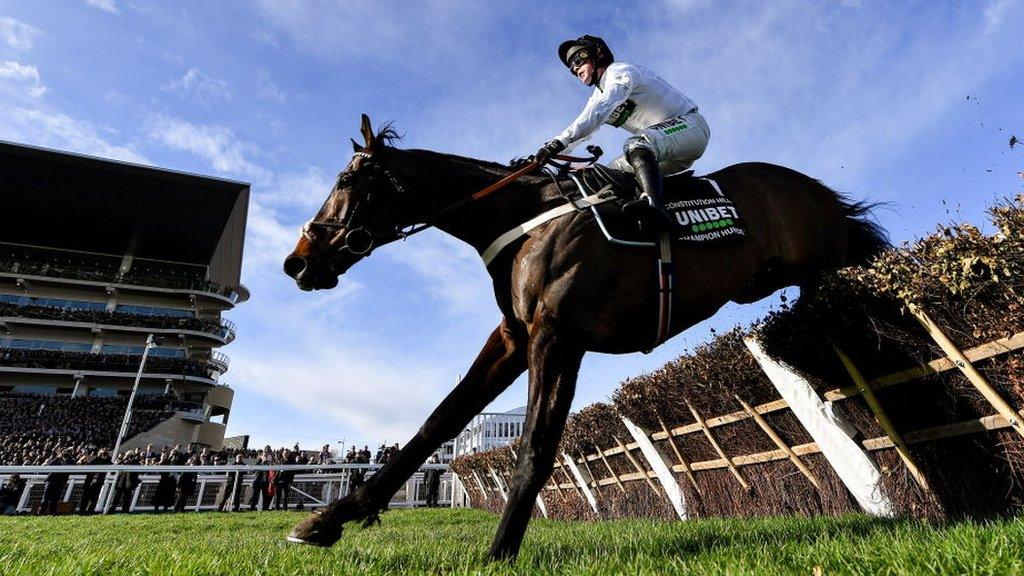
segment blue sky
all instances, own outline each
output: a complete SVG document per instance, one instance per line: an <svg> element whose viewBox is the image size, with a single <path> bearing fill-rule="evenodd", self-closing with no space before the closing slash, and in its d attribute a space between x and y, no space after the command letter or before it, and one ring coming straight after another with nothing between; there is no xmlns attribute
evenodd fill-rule
<svg viewBox="0 0 1024 576"><path fill-rule="evenodd" d="M1024 147L1009 148L1011 134L1024 139L1024 83L1024 2L1017 0L965 2L778 1L761 3L690 0L579 3L397 2L351 0L183 2L104 0L39 2L0 0L0 139L244 180L253 185L243 276L254 297L229 315L238 325L239 339L225 350L234 361L223 380L237 390L228 434L250 433L258 444L405 441L469 364L498 317L483 266L472 249L433 231L377 252L346 275L337 290L303 294L279 271L301 224L313 214L349 157L362 111L379 123L391 119L405 138L402 144L499 161L530 153L565 126L581 108L589 92L565 71L553 53L559 41L586 33L603 35L619 58L652 68L696 101L712 127L711 147L695 167L702 173L747 160L773 161L805 172L848 194L893 204L876 215L896 241L915 238L952 219L982 223L984 208L997 198L1024 192ZM758 306L732 306L648 355L587 356L581 375L575 408L606 398L623 378L660 365L709 337L709 327L725 328L763 316L771 300ZM525 385L521 381L491 406L502 411L525 403ZM611 155L618 151L626 133L606 126L595 140Z"/></svg>

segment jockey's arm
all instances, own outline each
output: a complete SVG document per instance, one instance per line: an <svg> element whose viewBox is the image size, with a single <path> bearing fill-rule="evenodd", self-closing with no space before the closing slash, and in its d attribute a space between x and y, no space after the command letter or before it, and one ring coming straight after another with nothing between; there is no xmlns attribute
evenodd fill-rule
<svg viewBox="0 0 1024 576"><path fill-rule="evenodd" d="M605 71L604 89L596 88L581 113L556 139L565 144L567 149L571 149L587 139L605 123L618 106L622 104L629 98L634 86L634 78L631 69L614 64Z"/></svg>

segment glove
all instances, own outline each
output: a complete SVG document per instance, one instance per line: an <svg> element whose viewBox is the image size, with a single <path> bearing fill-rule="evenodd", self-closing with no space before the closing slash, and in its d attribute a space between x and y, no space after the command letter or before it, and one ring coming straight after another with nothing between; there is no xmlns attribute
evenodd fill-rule
<svg viewBox="0 0 1024 576"><path fill-rule="evenodd" d="M534 161L540 166L545 166L552 156L557 154L565 149L565 145L559 140L555 139L547 142L540 148L534 156Z"/></svg>
<svg viewBox="0 0 1024 576"><path fill-rule="evenodd" d="M530 158L518 157L512 159L509 163L509 167L513 169L519 169L524 167L533 161Z"/></svg>

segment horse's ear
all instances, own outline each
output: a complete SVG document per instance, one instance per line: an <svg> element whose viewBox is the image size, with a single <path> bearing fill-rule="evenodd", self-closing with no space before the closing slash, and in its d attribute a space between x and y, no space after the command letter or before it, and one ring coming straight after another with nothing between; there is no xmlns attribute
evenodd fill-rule
<svg viewBox="0 0 1024 576"><path fill-rule="evenodd" d="M357 143L354 139L350 139L351 142L353 147L353 152L358 153L363 152L364 148L363 146Z"/></svg>
<svg viewBox="0 0 1024 576"><path fill-rule="evenodd" d="M365 148L372 149L374 141L374 136L369 118L364 112L361 117L361 133L365 140Z"/></svg>

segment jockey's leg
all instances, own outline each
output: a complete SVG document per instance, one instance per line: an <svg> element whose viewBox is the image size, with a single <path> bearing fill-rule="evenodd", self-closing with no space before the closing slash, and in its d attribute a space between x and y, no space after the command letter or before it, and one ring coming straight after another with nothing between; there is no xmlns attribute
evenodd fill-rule
<svg viewBox="0 0 1024 576"><path fill-rule="evenodd" d="M314 513L296 526L288 538L292 542L329 546L340 538L343 524L347 521L374 518L379 511L386 508L391 498L442 443L456 436L480 412L526 370L526 334L524 328L510 325L504 321L493 332L465 376L433 412L415 435L391 460L354 492Z"/></svg>
<svg viewBox="0 0 1024 576"><path fill-rule="evenodd" d="M625 204L622 208L626 213L641 217L646 213L652 213L657 217L660 227L667 231L672 232L678 231L679 225L664 207L663 198L663 181L658 161L653 150L642 137L633 137L627 140L625 158L632 168L639 188L638 198Z"/></svg>

